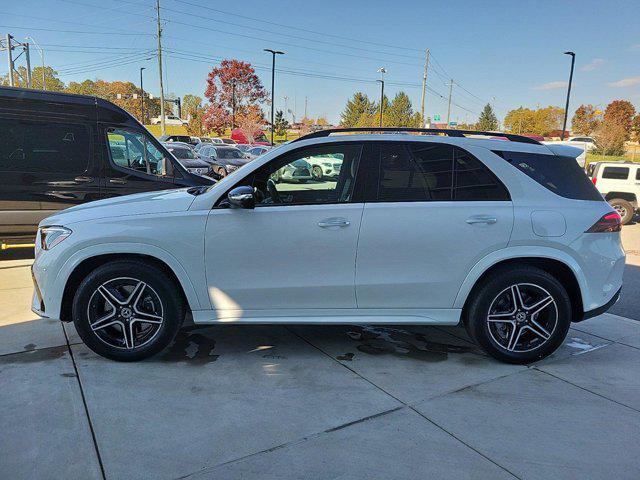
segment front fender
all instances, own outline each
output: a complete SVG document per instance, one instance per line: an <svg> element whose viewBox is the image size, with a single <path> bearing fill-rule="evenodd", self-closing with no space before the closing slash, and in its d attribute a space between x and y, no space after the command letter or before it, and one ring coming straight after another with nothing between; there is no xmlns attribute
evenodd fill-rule
<svg viewBox="0 0 640 480"><path fill-rule="evenodd" d="M192 311L209 309L210 305L201 303L191 279L182 265L172 254L160 247L149 244L117 242L118 243L101 243L83 248L73 253L64 263L58 271L45 294L45 305L47 305L47 316L51 318L60 318L61 306L65 288L70 276L77 266L85 260L94 257L107 254L139 254L153 257L165 263L173 272L180 283Z"/></svg>

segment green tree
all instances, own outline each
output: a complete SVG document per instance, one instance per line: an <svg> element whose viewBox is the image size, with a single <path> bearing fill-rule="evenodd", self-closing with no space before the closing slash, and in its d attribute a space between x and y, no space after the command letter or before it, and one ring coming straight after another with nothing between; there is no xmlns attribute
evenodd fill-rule
<svg viewBox="0 0 640 480"><path fill-rule="evenodd" d="M633 118L632 125L631 129L632 137L635 141L640 141L640 113Z"/></svg>
<svg viewBox="0 0 640 480"><path fill-rule="evenodd" d="M43 70L44 72L44 77L46 90L51 91L62 91L66 88L64 82L58 78L58 72L47 66L43 67L39 66L32 69L32 83L31 88L39 90L42 90L43 80ZM14 85L18 87L27 88L27 72L26 67L20 66L14 74ZM9 86L9 75L8 73L0 77L0 85Z"/></svg>
<svg viewBox="0 0 640 480"><path fill-rule="evenodd" d="M416 128L420 126L420 114L416 115L413 110L411 101L405 92L400 91L395 96L390 105L385 110L383 120L385 126L410 127Z"/></svg>
<svg viewBox="0 0 640 480"><path fill-rule="evenodd" d="M340 125L343 127L353 127L357 126L364 115L364 119L375 114L374 102L370 101L366 94L360 92L356 92L353 97L353 98L348 101L341 115Z"/></svg>
<svg viewBox="0 0 640 480"><path fill-rule="evenodd" d="M512 133L520 134L521 133L532 133L535 125L535 112L529 108L520 107L517 109L511 110L505 115L504 122L505 129Z"/></svg>
<svg viewBox="0 0 640 480"><path fill-rule="evenodd" d="M288 128L289 128L289 123L286 119L283 110L279 110L275 112L274 125L274 130L276 135L281 136L285 136Z"/></svg>
<svg viewBox="0 0 640 480"><path fill-rule="evenodd" d="M190 120L202 107L202 98L198 96L191 94L185 94L182 99L182 115L184 119Z"/></svg>
<svg viewBox="0 0 640 480"><path fill-rule="evenodd" d="M498 130L498 120L490 104L488 102L483 109L480 115L479 119L477 123L477 129L484 131L493 131Z"/></svg>

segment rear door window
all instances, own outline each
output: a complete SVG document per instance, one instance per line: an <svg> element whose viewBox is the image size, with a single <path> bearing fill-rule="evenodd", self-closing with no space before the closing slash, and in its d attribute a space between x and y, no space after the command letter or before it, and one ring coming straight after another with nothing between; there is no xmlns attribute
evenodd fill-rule
<svg viewBox="0 0 640 480"><path fill-rule="evenodd" d="M39 172L74 173L82 173L87 170L90 157L90 136L87 126L80 124L58 123L16 120L12 119L0 119L0 171Z"/></svg>
<svg viewBox="0 0 640 480"><path fill-rule="evenodd" d="M522 172L544 187L562 197L581 200L602 200L602 197L584 171L580 167L574 158L549 154L530 153L506 151L493 151Z"/></svg>
<svg viewBox="0 0 640 480"><path fill-rule="evenodd" d="M629 176L629 167L620 167L606 166L603 171L602 178L608 179L627 180Z"/></svg>
<svg viewBox="0 0 640 480"><path fill-rule="evenodd" d="M463 149L446 144L421 142L413 142L407 145L399 142L389 142L381 145L378 192L378 201L389 202L417 201L498 201L510 199L508 191L492 172L479 160Z"/></svg>

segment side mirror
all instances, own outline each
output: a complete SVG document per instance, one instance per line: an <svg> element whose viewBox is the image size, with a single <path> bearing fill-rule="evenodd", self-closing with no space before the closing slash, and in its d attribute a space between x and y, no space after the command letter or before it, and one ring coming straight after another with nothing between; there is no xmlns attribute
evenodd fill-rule
<svg viewBox="0 0 640 480"><path fill-rule="evenodd" d="M250 186L238 186L230 191L227 197L232 207L247 209L251 209L255 208L255 198L253 188Z"/></svg>

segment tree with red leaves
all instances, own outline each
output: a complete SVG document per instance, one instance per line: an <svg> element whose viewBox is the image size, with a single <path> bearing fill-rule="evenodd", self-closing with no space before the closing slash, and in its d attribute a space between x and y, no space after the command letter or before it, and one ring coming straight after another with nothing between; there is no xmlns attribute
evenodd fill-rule
<svg viewBox="0 0 640 480"><path fill-rule="evenodd" d="M254 69L249 63L233 59L225 59L208 74L205 95L209 101L209 106L205 114L204 123L207 128L219 132L223 131L227 126L231 126L233 112L235 104L235 125L241 124L243 117L249 115L254 117L257 108L266 101L268 95Z"/></svg>

